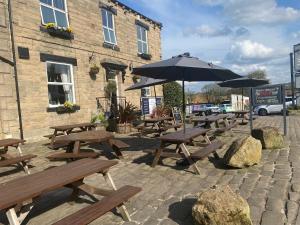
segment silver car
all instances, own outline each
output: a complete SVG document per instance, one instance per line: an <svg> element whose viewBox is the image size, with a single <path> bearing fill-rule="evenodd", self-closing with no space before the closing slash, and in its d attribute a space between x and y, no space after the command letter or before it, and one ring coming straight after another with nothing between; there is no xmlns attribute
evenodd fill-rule
<svg viewBox="0 0 300 225"><path fill-rule="evenodd" d="M261 116L265 116L270 114L283 113L283 105L281 104L279 105L261 105L254 108L254 113ZM286 104L287 108L288 106L292 105L292 97L286 97Z"/></svg>

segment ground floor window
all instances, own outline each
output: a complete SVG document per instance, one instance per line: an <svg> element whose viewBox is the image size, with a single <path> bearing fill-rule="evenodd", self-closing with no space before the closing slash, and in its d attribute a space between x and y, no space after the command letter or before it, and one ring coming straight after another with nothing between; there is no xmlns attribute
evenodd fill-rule
<svg viewBox="0 0 300 225"><path fill-rule="evenodd" d="M141 91L141 97L147 97L151 96L150 87L144 87L146 88L142 88Z"/></svg>
<svg viewBox="0 0 300 225"><path fill-rule="evenodd" d="M67 101L74 103L75 103L74 87L73 76L73 66L70 64L66 64L54 62L46 62L47 66L47 70L48 90L49 106L54 107L62 105Z"/></svg>

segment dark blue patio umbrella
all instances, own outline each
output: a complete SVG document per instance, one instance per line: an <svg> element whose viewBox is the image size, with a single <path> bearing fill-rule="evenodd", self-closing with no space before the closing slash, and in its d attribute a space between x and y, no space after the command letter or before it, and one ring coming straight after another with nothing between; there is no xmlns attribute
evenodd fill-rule
<svg viewBox="0 0 300 225"><path fill-rule="evenodd" d="M241 77L243 78L239 78L230 80L228 80L217 84L221 87L240 88L242 88L242 99L243 97L243 88L250 88L264 85L269 84L269 80L264 79L260 79L245 77ZM251 131L253 126L252 121L252 107L251 92L250 95L250 129ZM243 103L243 100L242 101Z"/></svg>
<svg viewBox="0 0 300 225"><path fill-rule="evenodd" d="M175 81L177 80L182 81L183 95L183 113L185 117L185 104L184 81L223 81L242 77L228 69L209 63L202 61L195 57L191 57L189 53L184 53L184 54L172 57L172 58L149 64L144 65L140 67L133 68L133 74L139 75L156 79L165 79L171 81ZM184 131L185 129L185 122L184 124Z"/></svg>

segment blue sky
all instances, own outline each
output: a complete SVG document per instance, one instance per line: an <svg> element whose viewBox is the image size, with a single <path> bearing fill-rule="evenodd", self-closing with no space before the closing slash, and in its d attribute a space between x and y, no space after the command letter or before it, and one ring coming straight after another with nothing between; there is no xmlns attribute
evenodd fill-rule
<svg viewBox="0 0 300 225"><path fill-rule="evenodd" d="M151 18L163 23L162 36L162 48L163 58L167 58L171 56L180 54L184 52L189 52L203 60L221 65L243 75L257 69L265 69L272 83L284 83L289 82L290 77L289 58L289 54L295 44L300 43L300 0L184 0L120 0L124 3ZM204 83L190 83L188 86L190 90L199 91Z"/></svg>

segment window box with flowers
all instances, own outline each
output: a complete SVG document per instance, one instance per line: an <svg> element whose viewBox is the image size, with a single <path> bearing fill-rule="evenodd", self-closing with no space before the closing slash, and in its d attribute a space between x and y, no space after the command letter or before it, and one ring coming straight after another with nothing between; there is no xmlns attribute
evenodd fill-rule
<svg viewBox="0 0 300 225"><path fill-rule="evenodd" d="M143 59L147 60L151 60L152 56L151 54L145 53L138 53L138 56Z"/></svg>
<svg viewBox="0 0 300 225"><path fill-rule="evenodd" d="M68 113L73 113L79 110L80 108L81 107L77 105L67 101L63 104L65 105L59 106L56 108L56 112L59 114Z"/></svg>
<svg viewBox="0 0 300 225"><path fill-rule="evenodd" d="M74 35L71 28L70 27L66 28L56 26L54 23L49 23L45 25L43 30L50 34L51 36L58 37L64 39L72 40L74 39Z"/></svg>

